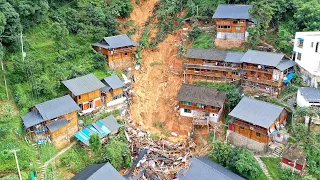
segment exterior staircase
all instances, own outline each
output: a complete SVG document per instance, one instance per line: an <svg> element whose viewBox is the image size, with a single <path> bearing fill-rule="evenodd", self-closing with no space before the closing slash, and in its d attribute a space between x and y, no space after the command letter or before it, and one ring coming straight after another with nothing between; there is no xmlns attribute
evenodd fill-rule
<svg viewBox="0 0 320 180"><path fill-rule="evenodd" d="M32 145L36 150L36 154L38 158L37 161L37 163L40 168L40 173L36 176L40 178L38 179L45 180L45 170L46 170L42 163L41 164L39 150L37 144L33 143Z"/></svg>
<svg viewBox="0 0 320 180"><path fill-rule="evenodd" d="M259 164L262 170L269 180L273 180L273 179L269 173L266 166L262 160L261 161L260 157L256 156L254 156L257 161Z"/></svg>
<svg viewBox="0 0 320 180"><path fill-rule="evenodd" d="M280 144L282 145L277 146L273 152L272 151L272 156L279 158L280 157L282 152L283 152L284 148L284 145Z"/></svg>

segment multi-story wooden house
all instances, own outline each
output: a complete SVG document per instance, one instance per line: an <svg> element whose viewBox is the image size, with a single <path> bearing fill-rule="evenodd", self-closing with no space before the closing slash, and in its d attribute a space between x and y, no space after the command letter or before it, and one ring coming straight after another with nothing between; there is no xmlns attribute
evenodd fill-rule
<svg viewBox="0 0 320 180"><path fill-rule="evenodd" d="M284 54L267 52L251 50L248 50L240 60L243 64L243 69L242 86L257 90L260 92L264 92L269 94L273 96L277 96L283 91L285 86L293 77L294 72L293 67L296 63L291 60L284 60Z"/></svg>
<svg viewBox="0 0 320 180"><path fill-rule="evenodd" d="M177 99L179 102L179 107L180 115L193 118L193 124L200 125L208 125L211 123L216 123L222 120L223 116L224 108L226 100L226 93L220 91L215 88L200 86L199 85L183 84L180 89L177 95Z"/></svg>
<svg viewBox="0 0 320 180"><path fill-rule="evenodd" d="M125 95L123 89L125 85L119 78L118 76L114 75L103 79L102 82L106 86L101 89L101 90L103 101L107 106L113 106L122 103L127 99Z"/></svg>
<svg viewBox="0 0 320 180"><path fill-rule="evenodd" d="M191 83L196 80L199 81L217 81L228 82L238 80L240 80L241 76L242 68L242 63L240 60L244 54L243 52L230 52L221 50L209 49L202 49L192 48L188 50L186 56L186 61L184 64L184 81L187 83Z"/></svg>
<svg viewBox="0 0 320 180"><path fill-rule="evenodd" d="M125 67L129 65L133 62L134 56L133 51L135 50L135 46L139 43L133 42L126 34L122 34L122 35L113 36L109 37L105 37L100 41L93 44L92 45L95 51L100 52L104 55L106 56L108 66L112 68Z"/></svg>
<svg viewBox="0 0 320 180"><path fill-rule="evenodd" d="M67 95L62 97L51 100L34 106L31 111L22 117L25 129L32 137L36 140L37 144L42 144L46 143L50 140L54 144L56 148L62 148L70 142L70 138L78 131L78 121L77 112L80 108L69 95Z"/></svg>
<svg viewBox="0 0 320 180"><path fill-rule="evenodd" d="M230 5L218 5L218 6L213 16L213 18L215 21L217 34L216 38L218 39L235 40L246 40L247 36L248 36L247 29L250 26L254 24L254 22L249 12L249 11L252 7L252 5L232 5L228 4Z"/></svg>
<svg viewBox="0 0 320 180"><path fill-rule="evenodd" d="M232 142L234 145L245 146L255 144L252 142L259 142L263 147L262 149L266 150L266 145L274 141L282 142L286 142L288 138L287 134L284 130L287 122L288 112L284 108L270 103L255 99L247 97L243 97L241 101L238 104L229 114L233 119L229 124L228 130L235 134L241 135L241 138L233 138ZM253 140L254 141L249 141L245 139Z"/></svg>
<svg viewBox="0 0 320 180"><path fill-rule="evenodd" d="M82 111L81 110L80 114L83 114L91 112L102 105L101 94L101 88L105 87L105 85L96 77L92 74L87 75L76 78L63 81L62 82L68 89L69 94L80 107Z"/></svg>

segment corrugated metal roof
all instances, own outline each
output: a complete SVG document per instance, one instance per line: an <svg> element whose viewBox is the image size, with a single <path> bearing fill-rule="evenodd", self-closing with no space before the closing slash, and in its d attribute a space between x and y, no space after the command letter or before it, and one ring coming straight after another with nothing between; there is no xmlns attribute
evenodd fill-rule
<svg viewBox="0 0 320 180"><path fill-rule="evenodd" d="M269 66L276 67L284 57L284 54L278 53L267 52L261 51L252 50L248 50L241 59L240 61L243 62L256 64L260 65L264 65Z"/></svg>
<svg viewBox="0 0 320 180"><path fill-rule="evenodd" d="M88 74L88 75L83 76L72 79L66 80L61 82L76 96L90 92L94 91L101 88L106 87L105 86L97 77L92 74Z"/></svg>
<svg viewBox="0 0 320 180"><path fill-rule="evenodd" d="M239 63L243 63L240 61L243 56L244 56L245 52L228 52L226 58L225 57L225 62Z"/></svg>
<svg viewBox="0 0 320 180"><path fill-rule="evenodd" d="M314 88L308 87L299 87L299 90L301 94L304 98L306 101L313 102L320 102L320 90Z"/></svg>
<svg viewBox="0 0 320 180"><path fill-rule="evenodd" d="M245 180L245 179L229 170L218 164L206 157L193 157L191 160L191 164L189 168L190 169L186 169L186 173L178 173L178 178L181 180L198 180L196 179L203 180Z"/></svg>
<svg viewBox="0 0 320 180"><path fill-rule="evenodd" d="M125 86L125 84L121 81L119 77L115 75L111 76L104 78L102 82L107 86L108 86L113 89L115 89L120 88Z"/></svg>
<svg viewBox="0 0 320 180"><path fill-rule="evenodd" d="M125 180L125 179L110 163L107 163L103 164L92 164L88 166L71 179L72 180Z"/></svg>
<svg viewBox="0 0 320 180"><path fill-rule="evenodd" d="M265 128L269 128L273 122L277 119L283 110L285 108L270 103L255 99L247 97L243 97L239 103L237 105L229 114L231 116L253 124L258 125Z"/></svg>
<svg viewBox="0 0 320 180"><path fill-rule="evenodd" d="M69 95L66 95L61 97L47 101L43 103L35 105L36 109L37 109L44 120L47 120L59 117L59 116L70 113L81 109L79 107L75 102Z"/></svg>
<svg viewBox="0 0 320 180"><path fill-rule="evenodd" d="M68 123L69 122L65 119L60 119L55 121L54 121L50 123L46 124L47 128L51 131L49 132L54 132L59 129L67 125Z"/></svg>
<svg viewBox="0 0 320 180"><path fill-rule="evenodd" d="M28 128L38 124L44 121L44 120L41 116L37 111L31 111L29 112L25 115L22 117L23 122L25 127Z"/></svg>
<svg viewBox="0 0 320 180"><path fill-rule="evenodd" d="M107 37L104 37L102 41L92 44L92 46L96 46L100 47L112 49L110 48L116 48L128 46L136 46L138 43L131 40L126 34L124 34L120 35Z"/></svg>
<svg viewBox="0 0 320 180"><path fill-rule="evenodd" d="M119 125L117 121L114 117L115 116L111 115L101 120L102 123L112 132L120 128L122 126L120 125Z"/></svg>
<svg viewBox="0 0 320 180"><path fill-rule="evenodd" d="M215 88L202 86L189 84L183 84L180 89L177 95L177 100L181 101L185 101L194 103L205 104L203 105L222 107L227 97L226 98L226 93L222 92Z"/></svg>
<svg viewBox="0 0 320 180"><path fill-rule="evenodd" d="M224 61L227 55L228 51L212 49L203 49L195 48L191 48L187 50L186 58L192 58L208 60L213 60Z"/></svg>
<svg viewBox="0 0 320 180"><path fill-rule="evenodd" d="M218 6L213 16L214 20L216 18L224 18L241 19L250 19L251 17L250 12L249 14L249 9L253 7L252 5L218 5Z"/></svg>
<svg viewBox="0 0 320 180"><path fill-rule="evenodd" d="M283 71L296 65L296 62L291 60L284 60L280 61L280 63L275 67L278 69L282 71Z"/></svg>

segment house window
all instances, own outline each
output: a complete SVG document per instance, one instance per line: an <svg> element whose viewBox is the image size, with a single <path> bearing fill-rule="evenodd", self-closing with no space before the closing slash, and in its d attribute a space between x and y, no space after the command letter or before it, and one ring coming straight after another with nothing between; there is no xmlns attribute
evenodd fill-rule
<svg viewBox="0 0 320 180"><path fill-rule="evenodd" d="M221 29L230 29L230 26L225 26L219 25L218 28Z"/></svg>
<svg viewBox="0 0 320 180"><path fill-rule="evenodd" d="M119 99L123 97L123 94L121 94L119 95L113 96L113 100L115 100Z"/></svg>
<svg viewBox="0 0 320 180"><path fill-rule="evenodd" d="M233 21L234 24L236 24L240 23L240 20L237 20Z"/></svg>
<svg viewBox="0 0 320 180"><path fill-rule="evenodd" d="M315 52L318 52L319 48L319 41L318 43L317 41L316 46Z"/></svg>
<svg viewBox="0 0 320 180"><path fill-rule="evenodd" d="M240 126L240 129L244 129L244 127L242 126Z"/></svg>
<svg viewBox="0 0 320 180"><path fill-rule="evenodd" d="M302 48L303 46L304 40L300 39L299 41L298 39L298 47Z"/></svg>
<svg viewBox="0 0 320 180"><path fill-rule="evenodd" d="M240 31L238 30L240 30L240 26L236 26L236 30Z"/></svg>
<svg viewBox="0 0 320 180"><path fill-rule="evenodd" d="M238 75L238 72L235 71L231 73L234 75Z"/></svg>
<svg viewBox="0 0 320 180"><path fill-rule="evenodd" d="M301 60L301 58L302 54L298 52L297 59L297 60Z"/></svg>
<svg viewBox="0 0 320 180"><path fill-rule="evenodd" d="M194 58L194 62L196 62L196 58Z"/></svg>
<svg viewBox="0 0 320 180"><path fill-rule="evenodd" d="M78 97L79 101L81 99L81 95L79 95Z"/></svg>
<svg viewBox="0 0 320 180"><path fill-rule="evenodd" d="M125 56L129 55L127 54L129 53L124 53Z"/></svg>
<svg viewBox="0 0 320 180"><path fill-rule="evenodd" d="M199 72L201 70L199 69L195 69L194 72Z"/></svg>
<svg viewBox="0 0 320 180"><path fill-rule="evenodd" d="M184 109L184 113L191 113L191 110L189 109Z"/></svg>
<svg viewBox="0 0 320 180"><path fill-rule="evenodd" d="M197 103L196 106L200 108L203 106L199 103Z"/></svg>
<svg viewBox="0 0 320 180"><path fill-rule="evenodd" d="M183 106L184 105L188 105L188 102L186 101L182 101Z"/></svg>
<svg viewBox="0 0 320 180"><path fill-rule="evenodd" d="M311 42L311 49L313 47L314 43L315 42Z"/></svg>
<svg viewBox="0 0 320 180"><path fill-rule="evenodd" d="M215 106L211 106L211 107L214 111L217 107Z"/></svg>
<svg viewBox="0 0 320 180"><path fill-rule="evenodd" d="M193 102L188 102L188 106L189 104L191 107L192 103Z"/></svg>
<svg viewBox="0 0 320 180"><path fill-rule="evenodd" d="M256 136L259 137L261 136L261 134L257 132L256 131Z"/></svg>

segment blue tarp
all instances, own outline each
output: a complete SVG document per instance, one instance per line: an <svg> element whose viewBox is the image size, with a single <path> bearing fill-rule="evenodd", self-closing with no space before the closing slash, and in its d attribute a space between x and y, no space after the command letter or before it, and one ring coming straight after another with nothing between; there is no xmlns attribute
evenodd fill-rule
<svg viewBox="0 0 320 180"><path fill-rule="evenodd" d="M294 73L292 72L290 73L283 79L283 83L287 83L285 84L289 83L292 79L294 75Z"/></svg>
<svg viewBox="0 0 320 180"><path fill-rule="evenodd" d="M304 38L296 38L299 40L304 40Z"/></svg>
<svg viewBox="0 0 320 180"><path fill-rule="evenodd" d="M100 138L104 137L110 133L111 133L111 130L110 130L104 125L102 121L98 120L97 122L92 124L93 125L89 125L85 128L81 130L75 134L73 135L82 142L87 145L91 135L94 134L98 134Z"/></svg>

